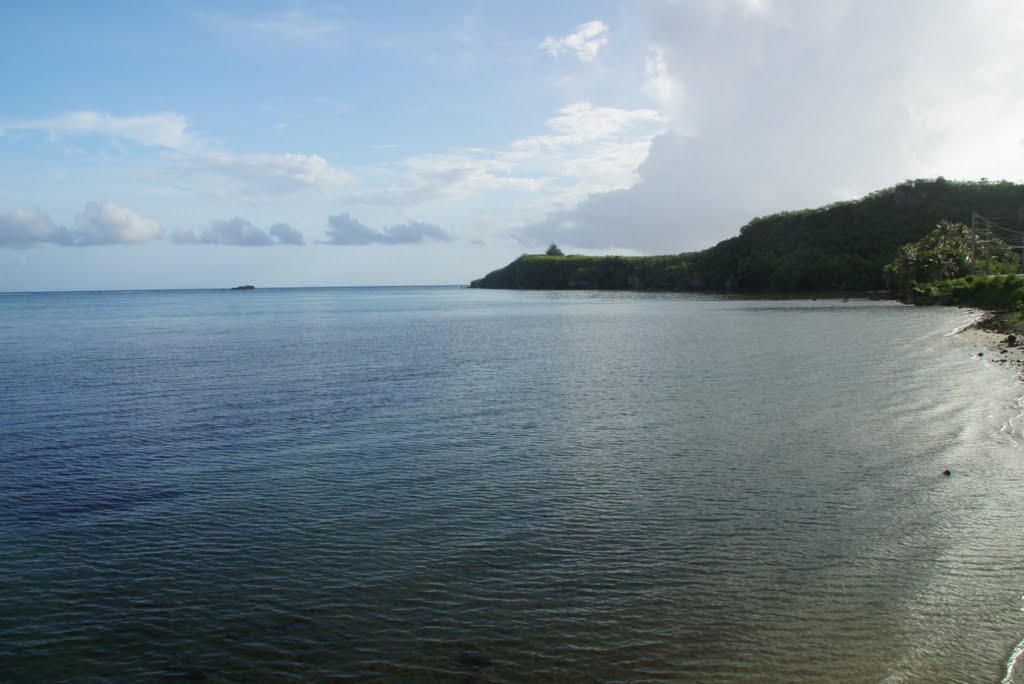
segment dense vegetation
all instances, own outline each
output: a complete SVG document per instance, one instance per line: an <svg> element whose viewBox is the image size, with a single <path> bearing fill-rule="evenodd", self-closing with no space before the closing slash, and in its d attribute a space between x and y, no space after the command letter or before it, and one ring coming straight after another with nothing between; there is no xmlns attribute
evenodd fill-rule
<svg viewBox="0 0 1024 684"><path fill-rule="evenodd" d="M980 322L980 326L1001 332L1024 336L1024 276L1019 276L1020 259L1006 244L995 238L973 242L970 228L962 224L942 221L935 229L923 238L901 248L893 262L885 266L886 277L894 294L907 303L970 306L988 310L989 314ZM975 255L973 268L971 264L972 251Z"/></svg>
<svg viewBox="0 0 1024 684"><path fill-rule="evenodd" d="M909 181L871 194L859 200L832 204L824 207L755 218L740 230L739 235L700 252L648 257L608 257L524 255L507 266L471 283L473 287L528 289L636 289L653 290L784 291L875 290L886 286L884 266L896 260L903 246L923 238L942 221L970 223L972 210L991 218L1015 220L1024 204L1024 186L1006 182L953 182L941 179Z"/></svg>
<svg viewBox="0 0 1024 684"><path fill-rule="evenodd" d="M619 256L599 257L578 255L556 256L524 254L507 266L473 282L471 287L513 289L535 289L678 290L688 289L692 255L676 255L641 257L627 257Z"/></svg>
<svg viewBox="0 0 1024 684"><path fill-rule="evenodd" d="M960 278L971 274L971 253L976 250L976 270L989 274L1014 274L1020 272L1020 257L1005 243L994 236L972 245L972 229L965 224L943 220L929 233L919 240L907 244L899 249L895 259L884 267L884 271L887 287L892 290L906 290L919 284Z"/></svg>
<svg viewBox="0 0 1024 684"><path fill-rule="evenodd" d="M983 327L1024 336L1024 276L1014 275L988 276L969 276L915 285L905 292L903 298L908 303L970 306L990 310L990 314L983 322Z"/></svg>

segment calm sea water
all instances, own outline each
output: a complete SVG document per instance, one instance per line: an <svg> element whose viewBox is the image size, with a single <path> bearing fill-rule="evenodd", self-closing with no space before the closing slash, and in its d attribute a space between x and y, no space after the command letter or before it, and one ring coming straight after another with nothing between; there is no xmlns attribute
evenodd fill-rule
<svg viewBox="0 0 1024 684"><path fill-rule="evenodd" d="M1024 681L1013 656L1024 635L1024 473L1018 379L950 331L970 321L967 311L859 301L748 301L676 295L476 291L452 288L342 289L0 295L0 679L19 681L110 681L178 678L213 681L339 680L823 682Z"/></svg>

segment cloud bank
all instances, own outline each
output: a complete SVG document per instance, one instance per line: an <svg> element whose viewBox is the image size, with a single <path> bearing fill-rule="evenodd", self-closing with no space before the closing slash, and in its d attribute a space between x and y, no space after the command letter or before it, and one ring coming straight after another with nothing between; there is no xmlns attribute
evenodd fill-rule
<svg viewBox="0 0 1024 684"><path fill-rule="evenodd" d="M146 243L161 237L163 232L159 222L105 200L101 203L89 202L77 217L74 229L56 224L49 216L35 209L16 209L0 215L0 246L13 247L25 247L46 244L81 247L104 245L129 245Z"/></svg>
<svg viewBox="0 0 1024 684"><path fill-rule="evenodd" d="M49 216L36 209L15 209L0 215L0 246L11 247L27 247L45 243L70 244L70 235L67 229L56 225Z"/></svg>
<svg viewBox="0 0 1024 684"><path fill-rule="evenodd" d="M213 221L208 227L197 232L190 229L177 230L170 239L177 244L188 245L221 245L244 246L304 245L304 239L301 232L285 223L278 223L265 230L244 219L238 217L228 220Z"/></svg>
<svg viewBox="0 0 1024 684"><path fill-rule="evenodd" d="M23 248L48 244L70 247L85 247L107 245L138 245L152 242L164 237L164 231L158 222L110 202L89 202L77 217L73 229L57 224L46 214L36 209L16 209L0 214L0 247ZM203 230L178 229L169 235L170 242L181 245L224 245L247 246L302 245L306 243L301 232L286 223L276 223L265 230L242 218L236 218L229 220L215 221Z"/></svg>
<svg viewBox="0 0 1024 684"><path fill-rule="evenodd" d="M449 242L454 240L446 231L435 225L413 221L378 230L370 228L347 213L329 216L326 244L337 245L362 246L373 244L391 245L414 244L430 241L441 242Z"/></svg>

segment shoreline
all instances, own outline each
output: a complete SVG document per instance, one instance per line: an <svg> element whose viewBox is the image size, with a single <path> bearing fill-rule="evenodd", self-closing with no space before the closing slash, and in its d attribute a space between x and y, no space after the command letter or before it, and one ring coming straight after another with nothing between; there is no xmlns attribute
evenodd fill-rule
<svg viewBox="0 0 1024 684"><path fill-rule="evenodd" d="M1016 369L1024 380L1024 340L1011 332L1007 332L1000 322L998 314L982 311L976 321L950 333L981 350L974 355L989 362Z"/></svg>

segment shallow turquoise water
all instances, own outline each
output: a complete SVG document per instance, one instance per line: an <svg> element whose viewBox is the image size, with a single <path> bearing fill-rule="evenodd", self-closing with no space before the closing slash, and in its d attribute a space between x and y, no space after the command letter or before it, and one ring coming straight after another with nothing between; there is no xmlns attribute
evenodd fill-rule
<svg viewBox="0 0 1024 684"><path fill-rule="evenodd" d="M971 319L964 311L861 301L748 301L678 295L475 291L452 288L347 288L341 289L0 295L0 679L89 681L187 677L223 681L347 678L363 680L1000 681L1024 632L1024 523L1019 380L949 332Z"/></svg>

